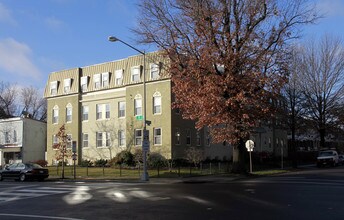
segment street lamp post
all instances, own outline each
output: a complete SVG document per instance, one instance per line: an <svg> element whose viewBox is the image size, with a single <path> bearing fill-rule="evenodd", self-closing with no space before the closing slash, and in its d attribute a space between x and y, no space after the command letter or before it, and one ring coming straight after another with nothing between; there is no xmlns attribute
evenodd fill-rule
<svg viewBox="0 0 344 220"><path fill-rule="evenodd" d="M146 128L146 73L145 75L146 70L144 69L146 69L145 64L146 66L146 54L145 52L140 50L121 40L114 36L109 36L108 39L111 42L116 42L118 41L133 49L143 55L143 138L145 139L148 134ZM143 162L143 173L140 180L147 181L149 180L149 176L147 170L147 151L148 151L144 145L145 143L144 139L142 142Z"/></svg>

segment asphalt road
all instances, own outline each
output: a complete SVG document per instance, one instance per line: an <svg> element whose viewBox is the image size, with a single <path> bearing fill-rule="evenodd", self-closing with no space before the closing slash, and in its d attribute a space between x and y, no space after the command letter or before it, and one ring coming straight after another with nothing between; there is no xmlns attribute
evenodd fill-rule
<svg viewBox="0 0 344 220"><path fill-rule="evenodd" d="M333 220L344 219L344 166L340 167L318 169L314 167L304 171L275 176L255 178L246 178L233 180L225 178L214 178L190 179L172 183L151 181L147 183L91 182L22 182L6 181L0 182L0 220L7 220L70 219L161 219L165 220L172 219L237 219L241 220L248 219L276 219L280 220L287 219L307 219L318 220L329 219Z"/></svg>

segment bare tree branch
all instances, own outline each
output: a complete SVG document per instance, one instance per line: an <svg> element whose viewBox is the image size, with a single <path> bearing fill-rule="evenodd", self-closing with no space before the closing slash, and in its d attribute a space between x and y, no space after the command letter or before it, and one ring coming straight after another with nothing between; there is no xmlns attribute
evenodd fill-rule
<svg viewBox="0 0 344 220"><path fill-rule="evenodd" d="M302 89L306 98L308 113L308 118L312 120L319 132L321 143L321 147L325 147L325 139L326 131L330 128L339 124L340 116L336 114L344 102L344 50L343 45L340 39L328 36L324 36L319 43L314 41L307 45L301 52L303 57L301 69L303 83L302 85Z"/></svg>

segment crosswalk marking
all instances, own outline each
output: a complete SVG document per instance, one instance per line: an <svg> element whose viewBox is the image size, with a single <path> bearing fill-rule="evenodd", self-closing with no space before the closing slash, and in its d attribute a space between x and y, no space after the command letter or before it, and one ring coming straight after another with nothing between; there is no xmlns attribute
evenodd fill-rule
<svg viewBox="0 0 344 220"><path fill-rule="evenodd" d="M40 187L36 185L37 186L22 187L18 187L8 188L7 187L5 191L0 192L0 202L7 202L16 200L32 198L51 195L58 194L73 192L75 189L74 187L70 187L66 188L62 187L55 187L57 188L51 187Z"/></svg>
<svg viewBox="0 0 344 220"><path fill-rule="evenodd" d="M66 193L71 191L69 190L64 190L66 191L58 190L50 190L34 189L21 189L23 190L18 190L18 192L22 192L37 193L46 193L51 194L49 193L53 194L60 193Z"/></svg>
<svg viewBox="0 0 344 220"><path fill-rule="evenodd" d="M0 196L28 196L26 195L33 196L31 195L39 196L43 196L47 194L48 193L40 194L32 192L2 192L4 193L0 193Z"/></svg>

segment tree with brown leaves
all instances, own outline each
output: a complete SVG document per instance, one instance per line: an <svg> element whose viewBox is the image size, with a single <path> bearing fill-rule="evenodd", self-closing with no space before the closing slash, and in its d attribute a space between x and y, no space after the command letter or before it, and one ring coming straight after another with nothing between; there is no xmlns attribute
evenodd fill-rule
<svg viewBox="0 0 344 220"><path fill-rule="evenodd" d="M65 125L63 124L56 135L58 142L53 145L53 149L55 149L55 159L62 162L62 177L60 178L64 179L65 158L68 158L72 156L71 148L68 148L68 144L70 141L68 136L66 133Z"/></svg>
<svg viewBox="0 0 344 220"><path fill-rule="evenodd" d="M139 26L134 30L142 43L155 43L170 60L169 70L173 84L173 91L175 99L174 107L182 109L183 118L195 120L197 128L210 127L213 142L229 142L234 146L233 155L233 172L246 172L243 156L245 149L244 142L255 125L257 120L270 115L269 108L269 101L279 90L285 80L285 53L288 49L288 41L297 37L299 32L298 27L305 24L314 22L318 17L315 13L314 6L308 5L306 0L174 0L143 0L140 5Z"/></svg>

